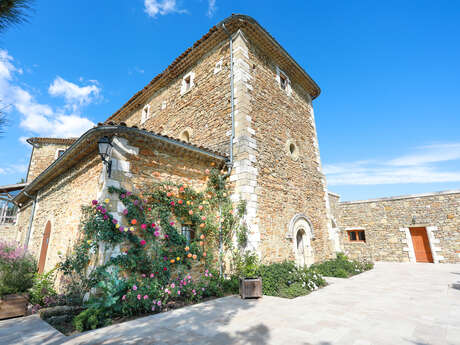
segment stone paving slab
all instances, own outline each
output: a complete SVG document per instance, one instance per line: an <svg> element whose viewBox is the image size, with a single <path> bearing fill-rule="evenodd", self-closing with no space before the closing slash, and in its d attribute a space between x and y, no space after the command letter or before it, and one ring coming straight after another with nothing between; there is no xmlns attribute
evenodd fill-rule
<svg viewBox="0 0 460 345"><path fill-rule="evenodd" d="M290 300L265 296L259 300L242 300L235 296L223 298L168 312L142 318L69 337L50 332L45 327L44 344L96 344L100 345L131 344L141 345L148 344L242 344L363 345L396 345L400 344L417 345L460 345L460 291L448 286L458 279L460 264L437 264L376 263L376 269L348 279L328 279L330 285L309 295ZM32 324L0 323L0 344L26 344L27 335L33 331L35 336L28 338L33 340L39 336ZM17 332L22 332L21 342L1 342L17 339L9 336ZM5 332L9 327L12 332Z"/></svg>

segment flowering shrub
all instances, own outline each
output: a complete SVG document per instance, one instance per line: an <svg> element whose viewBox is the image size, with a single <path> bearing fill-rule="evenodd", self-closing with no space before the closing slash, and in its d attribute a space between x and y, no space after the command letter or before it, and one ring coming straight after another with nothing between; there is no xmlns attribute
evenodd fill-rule
<svg viewBox="0 0 460 345"><path fill-rule="evenodd" d="M75 247L73 253L65 258L59 269L68 277L78 277L84 292L88 292L97 286L99 293L92 297L87 303L88 308L98 312L91 313L86 310L75 319L75 326L82 330L106 324L105 318L117 316L130 316L161 311L172 306L177 302L192 303L206 297L223 295L223 280L209 267L216 267L217 260L213 257L220 240L225 251L232 248L232 237L238 237L243 242L245 229L242 219L245 212L245 204L241 203L235 212L225 185L225 178L221 172L213 168L209 173L208 186L204 192L200 193L182 184L164 183L151 186L142 193L138 195L124 189L110 187L108 191L125 206L118 219L110 212L112 200L108 199L101 201L93 200L90 206L85 208L85 214L82 224L82 237ZM93 265L97 261L96 254L104 248L117 249L117 254L113 255L101 265ZM197 277L200 268L202 273Z"/></svg>
<svg viewBox="0 0 460 345"><path fill-rule="evenodd" d="M324 262L312 265L316 269L322 274L322 275L332 277L347 278L354 275L361 273L374 267L373 263L367 260L363 260L359 261L355 260L349 260L347 256L342 253L338 253L336 259L324 261Z"/></svg>
<svg viewBox="0 0 460 345"><path fill-rule="evenodd" d="M293 298L301 295L305 295L318 288L327 284L320 273L313 268L304 268L298 267L292 262L286 261L282 263L274 263L267 265L261 265L259 271L262 278L263 295L277 296L289 298Z"/></svg>
<svg viewBox="0 0 460 345"><path fill-rule="evenodd" d="M15 243L2 241L0 244L0 296L17 293L24 292L32 286L34 273L37 269L35 260L27 251L27 247L22 247Z"/></svg>

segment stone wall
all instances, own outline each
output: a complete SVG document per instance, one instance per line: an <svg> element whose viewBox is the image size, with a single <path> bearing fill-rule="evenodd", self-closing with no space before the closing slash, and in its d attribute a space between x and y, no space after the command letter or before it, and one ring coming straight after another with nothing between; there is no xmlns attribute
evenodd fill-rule
<svg viewBox="0 0 460 345"><path fill-rule="evenodd" d="M203 146L222 152L228 152L231 126L230 107L230 54L228 41L224 41L201 59L186 73L175 79L166 87L153 94L147 102L129 116L125 121L129 125L136 125L151 131L187 141L183 132L187 130L189 137L188 141L199 146ZM193 73L193 85L188 92L181 92L183 79L188 73ZM145 106L149 106L150 117L143 123L142 115Z"/></svg>
<svg viewBox="0 0 460 345"><path fill-rule="evenodd" d="M281 90L279 80L279 71L269 58L246 39L243 30L233 34L235 110L234 167L230 178L234 189L233 201L243 199L247 201L248 214L245 220L249 229L249 248L256 250L265 261L280 261L294 258L295 241L289 231L291 220L297 215L305 215L312 227L308 242L315 261L330 257L332 251L329 233L330 227L328 217L325 179L322 173L314 118L310 95L297 85L289 85L287 90ZM128 125L134 125L184 140L183 131L188 131L190 142L228 153L231 130L229 44L224 40L186 73L152 96L125 120ZM183 93L183 77L193 73L193 85L188 92ZM143 123L143 112L148 106L150 117ZM295 145L295 152L291 154L289 150L291 144Z"/></svg>
<svg viewBox="0 0 460 345"><path fill-rule="evenodd" d="M57 151L66 149L71 145L67 144L39 143L34 146L32 150L29 169L27 177L27 182L29 183L32 181L52 163L58 158Z"/></svg>
<svg viewBox="0 0 460 345"><path fill-rule="evenodd" d="M69 252L78 237L80 221L82 214L82 206L90 205L91 200L95 199L98 189L100 175L102 166L100 158L96 152L89 156L52 181L38 192L37 200L29 242L29 248L32 254L39 260L43 236L47 222L51 221L51 232L46 259L45 272L51 269L60 261L59 253L65 254ZM32 202L20 208L18 226L20 233L21 242L24 243L26 238L32 206Z"/></svg>
<svg viewBox="0 0 460 345"><path fill-rule="evenodd" d="M18 234L17 227L17 226L13 224L1 224L0 227L0 241L6 241L10 242L13 241L17 241Z"/></svg>
<svg viewBox="0 0 460 345"><path fill-rule="evenodd" d="M363 257L369 257L377 261L390 261L415 262L413 251L409 228L414 227L425 227L429 238L434 261L450 263L460 262L460 191L443 192L360 201L338 203L337 216L341 232L342 245L345 253L354 258ZM352 242L348 240L347 231L353 229L365 229L366 243Z"/></svg>
<svg viewBox="0 0 460 345"><path fill-rule="evenodd" d="M288 259L295 259L296 234L290 232L291 222L296 215L305 215L312 229L306 244L313 249L311 261L319 261L331 257L332 251L328 230L327 200L325 180L321 170L318 142L310 96L302 89L295 84L288 84L285 90L281 87L278 67L272 63L271 59L256 47L252 45L249 51L249 66L251 66L252 88L247 92L250 96L250 132L256 144L256 151L253 164L257 167L257 220L260 232L260 247L263 259L267 261L282 261Z"/></svg>

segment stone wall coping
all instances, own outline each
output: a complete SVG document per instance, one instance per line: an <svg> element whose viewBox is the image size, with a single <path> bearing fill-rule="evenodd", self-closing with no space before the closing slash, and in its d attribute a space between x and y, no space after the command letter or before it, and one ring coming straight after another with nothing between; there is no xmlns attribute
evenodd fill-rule
<svg viewBox="0 0 460 345"><path fill-rule="evenodd" d="M341 205L358 204L363 203L367 203L387 201L391 201L407 199L416 198L422 198L427 197L447 195L454 194L459 194L459 198L460 196L460 190L447 190L445 191L433 192L429 193L413 194L399 196L389 197L378 198L365 200L349 201L343 201L338 203Z"/></svg>
<svg viewBox="0 0 460 345"><path fill-rule="evenodd" d="M334 196L335 197L340 198L340 195L336 193L328 191L328 195Z"/></svg>

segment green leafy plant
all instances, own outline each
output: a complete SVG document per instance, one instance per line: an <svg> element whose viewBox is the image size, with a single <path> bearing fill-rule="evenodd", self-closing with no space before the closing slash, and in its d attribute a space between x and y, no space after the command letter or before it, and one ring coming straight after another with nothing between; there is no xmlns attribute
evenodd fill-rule
<svg viewBox="0 0 460 345"><path fill-rule="evenodd" d="M73 319L73 323L76 329L81 332L88 330L93 330L97 328L106 326L111 323L110 312L102 308L88 308L80 313Z"/></svg>
<svg viewBox="0 0 460 345"><path fill-rule="evenodd" d="M331 277L346 278L363 272L371 269L375 266L372 262L365 260L358 261L356 260L350 260L346 255L342 253L338 253L336 258L331 260L324 261L324 262L312 265L316 269L323 275Z"/></svg>
<svg viewBox="0 0 460 345"><path fill-rule="evenodd" d="M262 278L263 295L277 296L289 298L293 298L298 296L307 294L312 291L322 286L326 285L326 283L319 272L313 268L304 268L298 267L292 262L287 261L280 263L274 263L260 266L260 274Z"/></svg>
<svg viewBox="0 0 460 345"><path fill-rule="evenodd" d="M54 303L56 299L57 295L56 290L55 292L54 287L56 268L55 268L44 274L35 273L33 280L33 286L29 290L29 300L33 305L47 306Z"/></svg>

